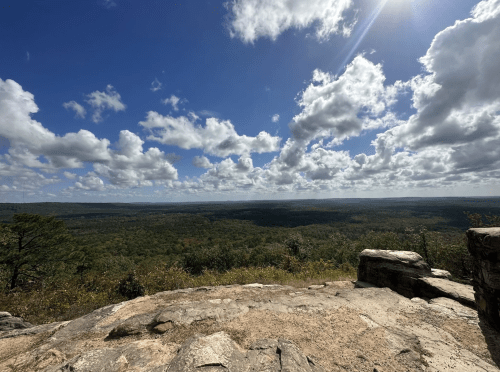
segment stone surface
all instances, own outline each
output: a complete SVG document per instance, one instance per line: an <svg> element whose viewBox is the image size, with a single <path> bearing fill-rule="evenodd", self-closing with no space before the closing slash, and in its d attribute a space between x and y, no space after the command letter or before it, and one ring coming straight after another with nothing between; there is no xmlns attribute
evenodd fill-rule
<svg viewBox="0 0 500 372"><path fill-rule="evenodd" d="M439 297L444 297L452 299L466 306L476 309L476 305L474 297L474 290L472 285L464 285L444 279L427 277L428 278L420 278L417 293L418 297L434 298Z"/></svg>
<svg viewBox="0 0 500 372"><path fill-rule="evenodd" d="M309 289L320 289L326 286L324 285L312 285L307 288Z"/></svg>
<svg viewBox="0 0 500 372"><path fill-rule="evenodd" d="M29 328L34 326L30 323L25 321L21 318L17 317L13 317L10 313L6 312L0 312L0 331L8 331L16 329L24 329Z"/></svg>
<svg viewBox="0 0 500 372"><path fill-rule="evenodd" d="M435 269L428 270L428 266L420 255L414 252L377 250L364 250L360 255L360 263L358 271L358 282L355 287L366 288L371 286L380 287L387 287L408 298L419 297L429 299L439 297L451 298L476 310L473 286L461 284L447 280L451 275L448 271Z"/></svg>
<svg viewBox="0 0 500 372"><path fill-rule="evenodd" d="M143 327L141 323L136 319L130 319L118 325L109 333L108 338L112 339L113 338L119 338L128 336L133 335L141 334L143 331Z"/></svg>
<svg viewBox="0 0 500 372"><path fill-rule="evenodd" d="M472 281L474 290L475 300L478 305L478 310L496 330L500 332L500 226L493 228L474 228L467 230L466 235L468 240L467 247L470 254L473 258Z"/></svg>
<svg viewBox="0 0 500 372"><path fill-rule="evenodd" d="M414 252L404 251L379 250L365 249L359 255L360 262L358 268L358 280L364 282L368 282L380 287L387 287L409 298L416 297L414 290L416 286L416 279L431 276L432 271L430 267L423 259L420 255Z"/></svg>
<svg viewBox="0 0 500 372"><path fill-rule="evenodd" d="M0 371L80 372L85 371L245 371L384 371L500 371L500 336L479 318L476 311L452 299L443 297L426 300L416 297L406 298L388 288L356 288L353 282L330 282L322 288L300 290L290 286L267 286L261 285L208 287L204 290L188 289L164 292L105 307L75 320L23 329L0 332ZM110 332L124 328L140 330L114 338L109 338ZM158 332L158 328L165 327L164 332Z"/></svg>
<svg viewBox="0 0 500 372"><path fill-rule="evenodd" d="M433 277L445 279L451 279L451 273L445 270L436 269L432 268L431 271L431 276Z"/></svg>

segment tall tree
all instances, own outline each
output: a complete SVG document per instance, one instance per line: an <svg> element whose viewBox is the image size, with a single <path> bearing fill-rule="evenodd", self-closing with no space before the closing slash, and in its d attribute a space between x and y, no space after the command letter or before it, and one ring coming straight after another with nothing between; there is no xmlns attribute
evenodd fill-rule
<svg viewBox="0 0 500 372"><path fill-rule="evenodd" d="M13 215L13 224L2 224L0 231L0 264L7 268L9 284L10 289L17 288L23 279L28 278L35 280L41 280L59 265L68 263L78 258L78 253L74 248L74 239L68 232L64 222L53 217L24 213Z"/></svg>

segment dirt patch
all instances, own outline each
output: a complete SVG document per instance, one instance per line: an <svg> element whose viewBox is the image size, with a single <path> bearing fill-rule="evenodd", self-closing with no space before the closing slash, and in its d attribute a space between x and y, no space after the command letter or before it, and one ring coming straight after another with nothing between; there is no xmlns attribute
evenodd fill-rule
<svg viewBox="0 0 500 372"><path fill-rule="evenodd" d="M37 335L33 335L31 336L23 336L11 338L0 339L0 363L4 361L13 356L28 350L41 338Z"/></svg>
<svg viewBox="0 0 500 372"><path fill-rule="evenodd" d="M16 369L16 366L23 365L26 361L30 359L30 351L36 348L50 336L47 332L42 334L0 339L0 372L20 371L23 369Z"/></svg>

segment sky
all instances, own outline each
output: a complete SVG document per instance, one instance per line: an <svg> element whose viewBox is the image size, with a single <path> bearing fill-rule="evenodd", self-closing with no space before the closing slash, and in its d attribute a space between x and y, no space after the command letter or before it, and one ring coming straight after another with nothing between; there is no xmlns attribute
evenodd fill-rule
<svg viewBox="0 0 500 372"><path fill-rule="evenodd" d="M500 0L228 0L220 1L180 0L91 0L1 1L0 6L0 202L197 202L208 201L349 198L500 196Z"/></svg>

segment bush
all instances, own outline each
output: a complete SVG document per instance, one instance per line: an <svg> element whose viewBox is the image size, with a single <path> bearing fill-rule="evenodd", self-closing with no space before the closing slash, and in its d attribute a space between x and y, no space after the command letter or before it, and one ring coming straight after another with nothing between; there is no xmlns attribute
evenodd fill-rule
<svg viewBox="0 0 500 372"><path fill-rule="evenodd" d="M285 239L284 244L287 249L291 255L302 261L307 260L311 255L312 251L312 247L309 241L304 239L300 233L292 233Z"/></svg>
<svg viewBox="0 0 500 372"><path fill-rule="evenodd" d="M145 292L145 289L136 278L134 273L129 273L126 279L121 280L118 286L118 293L125 297L129 300L133 299L137 297L144 296Z"/></svg>
<svg viewBox="0 0 500 372"><path fill-rule="evenodd" d="M339 264L339 269L344 272L347 273L348 273L354 270L354 271L356 270L349 262L345 262L340 265Z"/></svg>
<svg viewBox="0 0 500 372"><path fill-rule="evenodd" d="M281 269L290 273L298 273L302 271L302 264L300 260L293 256L288 254L286 254L283 258L283 259L279 267Z"/></svg>
<svg viewBox="0 0 500 372"><path fill-rule="evenodd" d="M259 246L253 249L252 250L249 256L248 263L247 267L267 267L271 266L278 267L283 260L283 258L287 252L286 248L280 244L272 244L267 246Z"/></svg>
<svg viewBox="0 0 500 372"><path fill-rule="evenodd" d="M204 247L194 252L185 255L182 267L192 275L201 275L204 270L214 270L220 272L224 272L240 266L244 262L244 257L238 251L234 250L230 244L221 244L223 245L210 248Z"/></svg>

